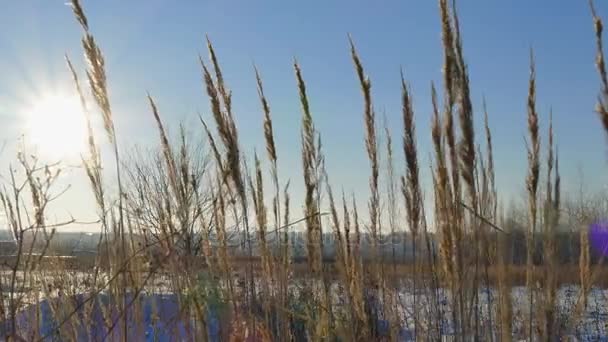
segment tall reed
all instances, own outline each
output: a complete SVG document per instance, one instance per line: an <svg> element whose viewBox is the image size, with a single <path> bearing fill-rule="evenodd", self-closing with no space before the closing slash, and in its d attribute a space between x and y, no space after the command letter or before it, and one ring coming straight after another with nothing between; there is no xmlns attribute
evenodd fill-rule
<svg viewBox="0 0 608 342"><path fill-rule="evenodd" d="M534 250L536 245L535 240L537 221L537 193L539 180L540 164L539 158L540 150L539 121L536 109L536 94L534 58L531 51L530 58L530 75L528 91L528 99L527 103L528 113L527 119L528 123L528 129L530 142L528 148L528 175L526 179L526 183L528 195L528 201L529 229L527 233L527 249L526 286L529 292L529 308L528 331L528 336L532 339L534 326L533 321L534 295L536 291L536 286L533 275L534 269Z"/></svg>

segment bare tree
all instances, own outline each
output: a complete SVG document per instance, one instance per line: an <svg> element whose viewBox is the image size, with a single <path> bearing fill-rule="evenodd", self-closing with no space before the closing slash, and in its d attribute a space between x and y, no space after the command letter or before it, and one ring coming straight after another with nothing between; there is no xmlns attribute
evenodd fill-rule
<svg viewBox="0 0 608 342"><path fill-rule="evenodd" d="M146 243L175 248L181 256L196 256L202 254L203 237L208 236L212 222L210 218L212 201L211 183L207 178L210 162L209 154L202 140L190 140L185 131L184 126L180 125L178 149L169 151L174 162L169 165L166 161L166 151L162 149L135 147L124 165L127 177L126 194L126 206L134 227L142 234Z"/></svg>

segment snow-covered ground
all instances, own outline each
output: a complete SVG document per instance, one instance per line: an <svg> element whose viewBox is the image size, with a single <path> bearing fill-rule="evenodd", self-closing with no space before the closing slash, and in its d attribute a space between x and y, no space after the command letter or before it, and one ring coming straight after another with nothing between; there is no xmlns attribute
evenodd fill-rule
<svg viewBox="0 0 608 342"><path fill-rule="evenodd" d="M569 341L608 341L608 289L592 288L588 296L588 304L577 324L571 326L576 304L579 300L580 288L575 285L563 286L558 290L557 301L556 319L566 335L561 337L568 337ZM530 302L529 291L524 287L514 287L511 292L512 308L512 333L514 340L524 340L526 332L530 308ZM485 289L479 292L479 315L482 329L486 331L491 327L495 340L500 340L498 333L499 328L497 317L498 295L495 289ZM456 331L451 318L451 308L448 291L440 289L439 294L439 304L443 319L441 326L442 332L445 337L453 335ZM414 294L410 291L403 291L399 293L402 323L410 331L414 330L413 310L414 302ZM431 305L437 305L432 303L426 289L422 292L417 294L416 299L418 310L428 310ZM533 310L538 310L537 298L534 301ZM534 325L539 324L535 320ZM537 317L536 313L532 316Z"/></svg>
<svg viewBox="0 0 608 342"><path fill-rule="evenodd" d="M608 341L608 289L593 288L588 297L588 305L577 325L570 326L580 290L578 286L562 286L558 292L556 318L562 325L570 341ZM65 293L87 293L90 288L90 273L72 272L63 274L63 284L54 285L54 278L50 275L45 279L40 275L35 279L26 279L22 313L31 316L37 302L44 302L48 299L46 293L50 293L54 300L65 300ZM151 280L143 293L145 297L141 302L150 320L160 314L153 312L155 307L175 311L172 320L180 310L176 296L171 292L170 278L159 275ZM438 290L439 303L432 302L427 289L421 289L415 294L418 311L439 310L442 318L441 327L443 338L449 341L457 329L451 321L451 309L449 292L442 289ZM514 341L525 337L527 320L529 316L529 293L525 287L512 288L513 332ZM398 292L398 302L396 306L401 320L401 341L409 341L414 334L414 294L408 285ZM493 289L479 291L479 305L480 329L492 332L498 341L498 328L496 316L497 292ZM332 287L334 304L338 308L345 303L340 287L336 285ZM3 288L6 289L11 279L9 273L0 273ZM297 294L302 287L298 284L292 284L290 290ZM26 329L31 320L20 319L21 328ZM44 284L54 286L49 292L41 291ZM23 283L23 274L18 274L17 284ZM386 328L386 323L380 319L379 326ZM9 296L4 292L5 304L8 304ZM69 288L56 288L68 284ZM47 312L45 318L53 317ZM108 275L102 275L102 279L107 279ZM149 301L156 303L150 307ZM256 288L262 289L258 282ZM38 304L47 307L48 312L48 304Z"/></svg>

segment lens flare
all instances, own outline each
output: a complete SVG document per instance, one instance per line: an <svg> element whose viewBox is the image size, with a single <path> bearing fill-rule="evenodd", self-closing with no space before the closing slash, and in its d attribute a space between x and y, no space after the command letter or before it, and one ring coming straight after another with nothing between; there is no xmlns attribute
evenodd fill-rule
<svg viewBox="0 0 608 342"><path fill-rule="evenodd" d="M594 250L602 255L608 256L608 221L603 221L601 222L595 223L590 226L589 237L591 245Z"/></svg>

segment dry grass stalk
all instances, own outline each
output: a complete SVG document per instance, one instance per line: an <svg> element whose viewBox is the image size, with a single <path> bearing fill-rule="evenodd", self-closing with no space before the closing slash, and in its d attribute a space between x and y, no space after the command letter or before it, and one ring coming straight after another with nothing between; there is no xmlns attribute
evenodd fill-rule
<svg viewBox="0 0 608 342"><path fill-rule="evenodd" d="M495 207L492 187L490 183L490 170L485 161L481 148L479 145L477 149L478 161L478 166L475 170L476 188L478 192L477 196L479 205L477 211L469 213L472 223L476 225L477 247L476 263L475 267L479 277L474 282L478 287L488 291L490 290L490 265L496 265L496 249L494 245L490 243L491 234L490 227L496 226L491 222L495 222ZM483 330L483 326L493 326L494 310L488 310L487 316L479 315L474 319L478 322L475 324L477 336L485 336L486 339L491 339L493 335L490 331ZM476 310L480 312L482 304L476 296L475 301ZM478 331L481 327L482 331Z"/></svg>
<svg viewBox="0 0 608 342"><path fill-rule="evenodd" d="M456 50L459 51L459 67L461 70L459 74L459 117L461 134L461 138L459 142L460 169L462 177L467 187L469 203L474 209L477 205L474 171L476 166L475 155L475 142L473 118L473 111L470 98L469 89L469 80L466 66L462 58L461 40L457 38ZM456 21L457 16L453 15Z"/></svg>
<svg viewBox="0 0 608 342"><path fill-rule="evenodd" d="M348 245L349 241L348 235L350 230L350 219L343 195L343 205L344 215L343 219L344 225L342 230L339 215L335 203L332 189L327 178L327 173L325 172L327 191L329 199L330 210L333 232L336 241L335 245L337 264L337 270L339 274L340 283L346 285L347 297L351 308L349 312L351 321L353 319L357 326L365 326L367 323L364 315L363 292L362 283L359 277L360 273L357 268L351 268L357 261L348 259L348 255L350 248ZM350 331L346 333L350 339L368 337L366 329L357 328L354 332Z"/></svg>
<svg viewBox="0 0 608 342"><path fill-rule="evenodd" d="M225 150L225 169L230 177L233 185L242 202L246 202L245 185L241 174L240 153L238 138L238 134L231 110L230 96L226 94L226 90L224 86L221 71L217 62L214 50L210 42L208 42L208 47L215 69L218 86L201 57L199 60L203 69L203 74L207 92L210 101L211 111L215 120L217 129ZM222 100L224 106L225 110L222 109Z"/></svg>
<svg viewBox="0 0 608 342"><path fill-rule="evenodd" d="M416 291L417 291L417 250L416 246L419 238L419 229L421 218L421 211L422 199L419 175L419 170L417 152L413 105L409 91L402 72L401 73L402 114L404 125L403 144L403 148L406 164L406 175L402 182L402 192L404 199L406 209L408 224L412 238L412 248L414 269L413 274L413 284L414 298L413 303L415 332L417 330L418 324L418 311Z"/></svg>
<svg viewBox="0 0 608 342"><path fill-rule="evenodd" d="M361 231L357 205L356 200L354 194L352 196L352 223L354 230L354 243L351 263L351 267L354 272L358 272L362 271L358 268L361 266Z"/></svg>
<svg viewBox="0 0 608 342"><path fill-rule="evenodd" d="M273 213L275 221L275 227L281 227L280 199L280 195L278 175L277 158L276 148L275 146L272 119L270 112L270 108L266 97L264 93L262 81L258 69L254 67L256 77L258 94L264 114L263 121L263 129L266 146L267 156L271 163L271 176L274 184L275 192L273 202ZM275 230L275 239L279 239L278 230Z"/></svg>
<svg viewBox="0 0 608 342"><path fill-rule="evenodd" d="M369 181L370 195L368 202L369 216L370 223L369 228L371 235L372 260L369 278L371 289L375 289L385 303L387 302L386 297L386 289L384 269L384 258L379 256L378 246L382 237L382 232L380 220L379 168L379 160L377 142L375 115L372 102L371 91L371 82L368 76L366 75L361 61L351 37L349 37L351 56L360 85L361 90L364 101L364 112L365 140L366 150L370 165L371 173ZM386 307L380 310L386 316ZM374 327L371 327L371 333L374 334Z"/></svg>
<svg viewBox="0 0 608 342"><path fill-rule="evenodd" d="M411 98L408 89L402 74L401 82L402 88L402 110L404 126L403 147L407 169L404 186L402 189L406 205L409 224L411 232L414 237L418 236L421 216L421 201L422 203L417 152L415 127L414 120L414 115Z"/></svg>
<svg viewBox="0 0 608 342"><path fill-rule="evenodd" d="M105 61L102 53L95 40L91 33L90 35L88 21L79 0L72 0L70 4L73 10L74 14L84 31L84 35L82 42L88 65L88 69L87 74L92 93L94 98L102 112L104 127L111 142L113 143L115 138L114 126L112 118L112 112L110 107L105 69Z"/></svg>
<svg viewBox="0 0 608 342"><path fill-rule="evenodd" d="M336 258L338 265L337 267L344 280L348 280L348 264L346 260L346 250L344 242L344 238L341 230L341 226L340 219L338 215L338 211L335 203L332 189L327 178L328 177L326 171L324 170L326 181L327 192L329 201L330 212L332 227L333 234L336 242L334 246L336 253ZM346 218L343 219L347 220Z"/></svg>
<svg viewBox="0 0 608 342"><path fill-rule="evenodd" d="M212 44L208 36L206 38L208 51L209 51L211 61L213 65L217 83L217 88L221 96L226 110L225 114L228 122L231 126L232 132L236 131L233 118L232 111L231 92L226 88L220 66Z"/></svg>
<svg viewBox="0 0 608 342"><path fill-rule="evenodd" d="M220 245L218 252L219 254L218 262L223 274L228 276L227 279L227 283L231 301L235 300L235 292L234 285L230 276L232 274L231 259L228 253L228 246L226 226L226 216L225 209L226 205L224 196L220 186L214 195L213 208L213 216L216 232ZM237 304L233 302L235 306Z"/></svg>
<svg viewBox="0 0 608 342"><path fill-rule="evenodd" d="M358 212L356 202L354 195L352 195L353 215L353 221L355 238L354 245L354 251L353 255L355 258L359 256L360 256L361 234L360 226L359 223Z"/></svg>
<svg viewBox="0 0 608 342"><path fill-rule="evenodd" d="M323 244L323 232L320 212L322 173L324 160L320 135L316 131L310 110L308 98L306 92L306 87L299 64L294 60L294 67L302 111L301 143L302 147L302 157L305 191L305 198L304 207L307 236L307 260L311 275L311 282L316 286L315 292L320 293L320 299L317 307L312 309L317 318L316 322L310 322L309 329L314 339L325 338L329 335L332 328L331 315L329 274L325 270L322 258ZM322 288L316 287L320 275L322 282Z"/></svg>
<svg viewBox="0 0 608 342"><path fill-rule="evenodd" d="M84 114L87 128L87 145L89 154L89 158L87 161L91 162L93 167L99 166L101 162L100 162L94 135L93 132L91 120L91 115L76 71L68 56L66 55L65 59L71 74L77 93L79 97L80 104Z"/></svg>
<svg viewBox="0 0 608 342"><path fill-rule="evenodd" d="M592 285L591 278L592 274L591 269L591 262L590 253L589 238L588 229L580 229L580 235L579 233L580 243L579 269L581 292L580 296L581 302L579 311L583 310L587 308L588 300L588 295Z"/></svg>
<svg viewBox="0 0 608 342"><path fill-rule="evenodd" d="M386 138L386 152L387 158L386 165L387 173L386 177L387 185L386 189L388 202L387 205L390 232L391 254L392 252L391 261L394 272L396 269L396 249L395 251L396 243L395 239L397 232L397 218L398 214L396 198L396 182L395 178L393 154L392 142L392 138L386 117L384 117L384 130Z"/></svg>
<svg viewBox="0 0 608 342"><path fill-rule="evenodd" d="M493 153L492 136L491 131L489 125L488 114L486 102L484 97L483 103L484 115L484 128L486 137L487 171L492 206L490 214L491 214L490 218L495 219L497 215L497 202L498 200L497 195L497 191L495 181L494 160Z"/></svg>
<svg viewBox="0 0 608 342"><path fill-rule="evenodd" d="M461 318L461 322L457 323L460 328L460 335L464 338L467 333L467 322L465 318L465 307L464 280L461 276L464 264L461 242L464 234L463 213L459 205L461 194L459 164L453 117L454 106L459 95L459 86L460 80L458 59L455 50L455 36L452 22L453 18L447 0L440 0L439 4L442 26L442 40L444 55L444 113L443 117L444 133L447 144L450 163L452 192L451 197L447 197L449 195L444 189L438 193L442 200L445 214L444 221L450 231L453 251L449 253L453 260L452 271L449 281L452 285L453 302L455 306L453 319Z"/></svg>
<svg viewBox="0 0 608 342"><path fill-rule="evenodd" d="M122 261L127 260L127 238L125 230L125 221L123 215L123 188L121 178L120 158L114 125L112 112L109 99L105 66L105 61L101 50L89 30L88 21L79 0L72 0L70 3L76 18L84 31L84 35L82 39L82 44L88 66L87 76L93 97L98 106L101 111L105 130L113 149L114 158L118 189L118 204L117 213L118 219L115 225L115 238L120 240L120 246L118 250L118 258ZM122 276L122 283L120 287L116 289L118 293L124 293L127 289L129 280L126 274ZM127 328L128 325L126 315L124 315L123 324L123 336L126 336ZM123 296L122 310L126 309L127 303L126 296Z"/></svg>
<svg viewBox="0 0 608 342"><path fill-rule="evenodd" d="M290 259L290 255L289 230L287 226L284 230L283 243L283 267L285 274L285 282L288 275L289 269ZM289 207L290 203L289 188L289 181L284 188L283 195L284 193L283 199L284 203L283 205L284 209L283 214L284 215L283 222L288 223L290 219L290 214ZM284 284L287 286L287 283Z"/></svg>
<svg viewBox="0 0 608 342"><path fill-rule="evenodd" d="M458 317L464 317L464 312L463 301L458 291L459 287L459 243L460 229L455 226L455 219L453 198L451 193L450 180L447 165L445 149L445 138L437 102L437 96L435 88L432 83L431 85L433 112L431 127L432 138L435 154L435 165L432 175L434 196L435 216L434 214L435 225L440 236L439 249L442 281L441 285L446 286L450 291L452 307L452 321L457 322Z"/></svg>
<svg viewBox="0 0 608 342"><path fill-rule="evenodd" d="M476 195L474 178L473 176L475 164L475 152L473 115L473 111L470 96L469 78L466 64L464 60L462 43L462 39L456 5L456 1L453 0L452 7L452 22L454 23L453 32L453 55L455 56L457 81L458 100L459 104L458 108L461 134L461 139L459 143L459 151L462 168L462 176L468 188L469 196L471 201Z"/></svg>
<svg viewBox="0 0 608 342"><path fill-rule="evenodd" d="M597 102L596 110L599 115L604 127L604 129L608 134L608 103L607 105L608 97L608 74L607 76L605 61L603 47L603 22L596 12L592 0L589 1L593 18L596 38L597 53L596 54L596 65L601 81L601 92L598 98L598 104Z"/></svg>
<svg viewBox="0 0 608 342"><path fill-rule="evenodd" d="M342 192L342 201L343 213L344 225L343 223L344 230L344 234L345 262L346 270L349 271L352 263L352 250L351 233L350 229L351 229L350 215L346 201L344 192Z"/></svg>
<svg viewBox="0 0 608 342"><path fill-rule="evenodd" d="M257 153L254 152L254 163L255 181L250 179L250 184L257 225L257 229L260 245L260 249L262 269L262 277L261 281L262 287L262 297L265 320L266 324L270 324L270 307L274 294L274 274L272 266L273 265L268 245L267 228L267 211L264 201L263 188L264 190L262 172Z"/></svg>
<svg viewBox="0 0 608 342"><path fill-rule="evenodd" d="M368 203L370 224L369 228L371 233L373 260L377 261L378 255L378 243L382 232L379 232L379 226L380 202L378 185L379 183L379 165L376 133L375 114L372 103L371 92L371 82L369 78L365 73L360 59L357 53L352 39L349 36L351 55L355 68L364 100L364 112L365 138L366 150L370 164L371 174L369 182L370 190L370 198ZM378 285L380 282L380 278L374 280ZM373 270L374 276L378 275L377 270Z"/></svg>
<svg viewBox="0 0 608 342"><path fill-rule="evenodd" d="M511 292L512 286L508 274L509 261L506 257L509 236L508 233L499 233L496 237L496 256L495 260L497 267L498 298L497 317L499 325L501 340L508 341L512 339L512 311ZM486 152L487 160L484 174L487 178L487 194L482 202L489 203L489 213L484 214L491 220L498 220L498 199L495 181L495 176L493 152L492 135L489 123L488 112L485 97L483 101L484 119L484 127L486 139ZM484 229L484 242L486 242L485 248L489 249L491 245L487 241L487 234ZM505 227L503 214L501 211L501 226Z"/></svg>
<svg viewBox="0 0 608 342"><path fill-rule="evenodd" d="M307 235L307 250L309 267L313 276L318 275L321 270L321 231L320 220L317 214L319 204L316 197L319 190L319 181L317 171L317 162L318 158L315 140L316 131L310 110L305 84L300 68L296 60L294 67L302 111L302 126L301 130L302 150L302 158L305 188L305 211Z"/></svg>
<svg viewBox="0 0 608 342"><path fill-rule="evenodd" d="M443 270L446 278L451 279L454 275L454 265L453 254L454 250L453 239L453 234L449 227L447 208L448 203L444 200L451 197L449 193L449 178L446 165L444 150L444 140L441 128L442 123L439 114L437 103L437 97L434 85L431 88L432 95L433 113L431 125L433 143L435 154L435 169L433 175L433 184L435 204L435 220L441 235L440 252L442 259Z"/></svg>
<svg viewBox="0 0 608 342"><path fill-rule="evenodd" d="M267 238L267 224L266 207L264 203L263 184L262 170L261 169L260 162L256 154L254 155L255 167L255 188L252 183L252 196L256 213L259 238L261 246L262 269L263 269L264 282L270 281L271 283L274 277L271 266L271 259ZM270 296L270 292L266 295Z"/></svg>
<svg viewBox="0 0 608 342"><path fill-rule="evenodd" d="M263 130L266 147L267 156L271 163L271 175L275 192L273 200L273 212L275 228L275 241L281 241L281 247L276 260L276 267L280 282L280 295L281 305L287 306L287 291L289 268L289 232L288 227L285 227L282 240L281 240L279 228L288 223L289 215L289 204L288 189L289 183L287 183L284 190L285 202L284 204L285 216L283 221L281 221L281 198L278 174L277 155L275 143L272 118L269 104L263 88L263 82L257 67L254 66L258 93L263 112ZM282 325L281 332L283 337L287 338L289 333L288 329L289 323L286 319L280 324Z"/></svg>
<svg viewBox="0 0 608 342"><path fill-rule="evenodd" d="M101 172L102 168L101 161L92 127L91 116L85 97L76 72L69 58L66 55L66 61L74 82L76 90L78 94L81 107L84 114L87 127L87 137L88 157L83 159L82 161L89 180L89 183L95 196L96 204L99 210L98 214L100 218L100 222L102 230L107 237L109 227L108 226L105 195ZM78 12L83 12L77 3ZM98 273L96 270L94 278L96 280ZM101 247L101 239L97 247ZM83 14L80 18L86 20ZM109 256L109 249L106 249L106 252ZM105 248L108 248L107 243Z"/></svg>
<svg viewBox="0 0 608 342"><path fill-rule="evenodd" d="M159 132L162 152L164 157L167 169L169 181L172 189L179 200L183 200L183 190L179 185L177 177L178 177L177 172L178 172L175 160L173 156L173 152L169 143L165 129L160 117L156 104L151 96L148 93L148 100Z"/></svg>
<svg viewBox="0 0 608 342"><path fill-rule="evenodd" d="M399 211L398 211L396 194L397 188L397 180L395 176L392 143L392 137L385 115L383 121L386 140L386 185L388 218L390 239L384 241L390 242L391 254L392 273L396 275L397 267L397 253L396 249L398 241L397 228ZM391 338L397 338L399 322L398 309L398 292L399 287L402 282L392 278L391 283L392 288L389 292L390 300L390 305L387 305L387 311L389 311Z"/></svg>
<svg viewBox="0 0 608 342"><path fill-rule="evenodd" d="M553 198L554 185L552 181L553 176L554 158L553 120L551 111L548 131L547 154L547 165L546 194L543 217L543 261L544 267L543 271L544 275L544 295L542 299L543 308L541 317L543 323L541 327L542 336L544 340L549 340L554 339L556 334L555 327L555 308L557 292L556 267L555 257L556 253L555 238L557 226L555 207L556 203Z"/></svg>
<svg viewBox="0 0 608 342"><path fill-rule="evenodd" d="M348 232L352 223L354 230L354 244L351 256L348 260L349 268L347 272L349 275L349 281L348 285L350 300L353 309L356 322L355 336L359 339L364 339L369 337L368 320L368 316L365 310L364 295L363 273L362 260L360 252L361 234L357 207L354 195L352 196L352 222L349 218L348 211L343 196L345 214L344 218L345 224L345 234L347 241L351 238ZM349 247L350 243L347 243L347 252Z"/></svg>
<svg viewBox="0 0 608 342"><path fill-rule="evenodd" d="M261 77L257 68L255 68L256 79L257 83L258 91L258 95L261 102L262 108L264 113L263 122L263 126L264 136L266 144L266 148L268 156L271 161L276 162L277 158L276 149L274 139L272 120L270 113L270 108L266 97L264 93Z"/></svg>
<svg viewBox="0 0 608 342"><path fill-rule="evenodd" d="M474 134L473 111L470 96L468 69L464 60L462 43L462 39L456 5L456 1L453 0L452 5L453 39L453 55L455 56L458 103L458 112L461 136L458 145L458 151L460 163L459 170L466 187L468 203L473 208L477 208L476 171L475 138ZM469 215L470 220L466 221L462 218L462 223L470 227L476 240L480 242L475 251L475 268L472 287L475 316L474 321L475 336L479 337L479 329L478 322L481 320L477 316L479 312L477 308L479 300L479 295L476 289L479 288L479 268L481 253L488 252L488 248L484 242L485 236L475 215Z"/></svg>
<svg viewBox="0 0 608 342"><path fill-rule="evenodd" d="M241 155L236 124L232 110L231 93L226 87L216 54L211 42L207 37L207 46L214 71L215 79L199 55L199 61L203 70L203 76L206 87L207 94L209 98L211 111L215 121L217 130L223 145L224 154L223 178L227 176L231 180L228 184L236 194L236 199L231 196L233 192L229 191L231 207L235 221L240 222L239 227L244 228L246 246L249 259L247 263L246 282L248 283L247 290L247 301L250 305L248 316L251 329L255 326L251 305L256 301L255 278L253 267L253 249L249 222L248 201L246 190L245 181L241 167Z"/></svg>
<svg viewBox="0 0 608 342"><path fill-rule="evenodd" d="M222 185L225 184L227 175L229 174L225 171L224 164L222 157L220 153L214 137L206 122L199 115L199 119L202 125L213 153L217 170L218 175L221 175Z"/></svg>
<svg viewBox="0 0 608 342"><path fill-rule="evenodd" d="M95 198L100 220L102 234L101 234L97 244L97 250L101 252L103 248L102 243L105 237L107 241L109 234L109 226L106 207L107 207L103 182L101 173L102 167L100 156L92 127L92 118L78 77L74 67L66 54L66 61L72 77L80 102L81 108L84 114L87 128L87 137L88 157L81 159ZM93 285L89 291L91 296L101 290L98 285L98 278L100 275L100 267L95 267L91 282ZM74 2L74 9L77 13L77 17L83 26L88 28L88 24L85 16L78 2ZM89 316L93 309L94 301L84 307ZM104 244L106 255L111 255L109 244ZM100 265L102 261L102 257L98 254L96 257L95 264ZM107 321L107 314L104 313L105 318Z"/></svg>
<svg viewBox="0 0 608 342"><path fill-rule="evenodd" d="M598 102L596 106L596 110L599 115L606 133L608 134L608 76L606 70L605 58L603 48L603 21L597 14L592 0L589 0L590 7L594 23L597 50L596 55L596 65L601 81L601 92L598 98ZM580 300L578 311L580 312L587 308L588 300L588 294L591 288L592 278L590 262L589 236L587 229L580 229L580 250L579 263L581 291Z"/></svg>
<svg viewBox="0 0 608 342"><path fill-rule="evenodd" d="M499 298L497 317L499 323L501 340L504 341L510 341L512 338L513 314L513 304L511 300L512 283L508 275L510 262L506 256L508 253L508 244L509 240L507 234L499 234L497 241L498 246L497 249L498 258L497 277ZM505 222L504 213L501 212L501 226L505 227Z"/></svg>
<svg viewBox="0 0 608 342"><path fill-rule="evenodd" d="M288 287L289 283L291 254L290 255L289 227L287 226L284 230L282 249L282 259L281 282L282 296L281 298L283 306L286 307L288 298ZM289 207L290 203L289 188L289 182L284 186L283 197L283 216L283 222L290 222L290 214ZM283 337L289 336L289 315L283 325Z"/></svg>
<svg viewBox="0 0 608 342"><path fill-rule="evenodd" d="M540 142L538 116L535 106L536 97L535 78L535 68L533 55L531 52L530 59L530 74L527 105L528 111L528 127L530 142L530 146L528 146L528 175L526 181L528 196L529 227L527 235L527 256L526 285L529 291L530 308L528 326L528 333L531 339L533 335L533 317L534 294L536 285L533 282L533 271L534 267L533 254L535 243L535 239L537 220L537 195L539 179L540 165Z"/></svg>
<svg viewBox="0 0 608 342"><path fill-rule="evenodd" d="M459 167L453 119L453 112L456 101L458 88L458 79L457 62L454 53L454 47L452 25L449 6L446 0L440 0L440 10L442 25L442 40L444 55L443 75L445 96L444 101L443 128L449 151L448 152L450 157L452 193L454 200L460 199L460 181L458 167Z"/></svg>

